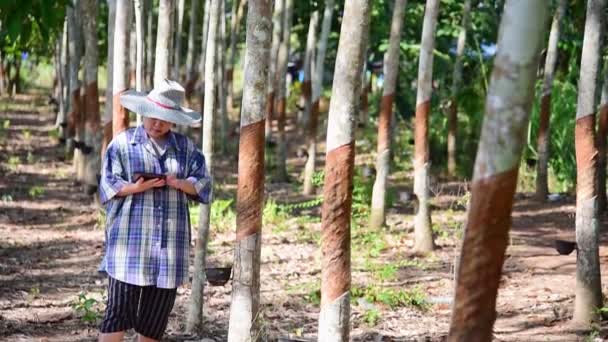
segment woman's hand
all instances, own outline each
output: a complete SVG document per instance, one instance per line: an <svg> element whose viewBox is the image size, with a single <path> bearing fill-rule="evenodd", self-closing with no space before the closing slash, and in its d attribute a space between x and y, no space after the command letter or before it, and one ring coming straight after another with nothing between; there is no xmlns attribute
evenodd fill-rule
<svg viewBox="0 0 608 342"><path fill-rule="evenodd" d="M141 176L135 183L131 183L124 186L122 188L117 194L117 196L126 196L146 191L153 188L162 187L166 185L165 179L157 178L145 180Z"/></svg>
<svg viewBox="0 0 608 342"><path fill-rule="evenodd" d="M176 176L172 175L167 175L166 178L166 183L168 186L191 195L196 195L197 193L195 188L193 184L187 180L183 179L178 179Z"/></svg>

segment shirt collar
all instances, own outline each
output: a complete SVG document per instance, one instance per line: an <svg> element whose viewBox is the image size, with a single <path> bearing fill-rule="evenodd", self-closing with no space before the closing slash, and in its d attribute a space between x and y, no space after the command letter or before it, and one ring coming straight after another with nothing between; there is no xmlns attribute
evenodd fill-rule
<svg viewBox="0 0 608 342"><path fill-rule="evenodd" d="M133 135L130 142L132 144L144 144L149 141L149 138L145 131L143 124L136 127ZM168 133L167 148L173 148L178 151L181 150L178 145L174 134L171 130Z"/></svg>

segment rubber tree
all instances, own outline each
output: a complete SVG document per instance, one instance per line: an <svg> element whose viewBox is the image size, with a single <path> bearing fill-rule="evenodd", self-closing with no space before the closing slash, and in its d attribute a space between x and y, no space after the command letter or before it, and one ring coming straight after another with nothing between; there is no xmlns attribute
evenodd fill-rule
<svg viewBox="0 0 608 342"><path fill-rule="evenodd" d="M390 131L392 115L392 111L399 68L399 62L400 44L404 10L406 5L406 0L395 0L391 24L389 42L389 46L384 58L384 72L385 78L383 86L383 93L380 108L378 127L377 152L376 159L376 178L373 187L371 207L370 224L371 228L379 228L385 223L385 211L386 185L390 164Z"/></svg>
<svg viewBox="0 0 608 342"><path fill-rule="evenodd" d="M181 77L180 75L181 59L182 41L183 23L185 0L177 0L177 26L175 32L174 55L172 78L178 81Z"/></svg>
<svg viewBox="0 0 608 342"><path fill-rule="evenodd" d="M285 0L275 0L272 21L273 25L272 38L272 42L270 54L269 79L267 91L267 102L266 100L267 107L266 111L268 114L265 125L265 140L270 142L272 133L272 122L274 117L275 105L275 100L277 65L279 47L281 42L284 21L282 20L285 7Z"/></svg>
<svg viewBox="0 0 608 342"><path fill-rule="evenodd" d="M129 118L128 111L120 104L120 94L128 88L128 59L129 35L128 31L130 27L129 22L130 22L131 10L133 6L132 2L128 0L116 0L116 8L113 41L113 61L112 72L113 70L112 83L113 115L112 119L113 135L114 137L129 127Z"/></svg>
<svg viewBox="0 0 608 342"><path fill-rule="evenodd" d="M205 81L204 77L205 73L206 50L207 46L208 34L209 27L210 13L211 0L206 0L205 2L203 24L201 52L201 56L199 66L199 74L203 76L201 80L201 89L204 90L199 92L201 105L201 108L204 108L204 99L205 93L204 91L205 87L204 83Z"/></svg>
<svg viewBox="0 0 608 342"><path fill-rule="evenodd" d="M602 298L599 255L599 229L597 203L597 191L595 185L597 170L597 151L594 140L595 132L595 98L597 79L602 41L602 30L604 18L605 0L587 0L585 27L578 88L577 108L575 130L575 145L577 169L576 198L576 216L575 223L576 229L577 257L575 297L573 321L582 324L588 324L598 319L598 309L602 307Z"/></svg>
<svg viewBox="0 0 608 342"><path fill-rule="evenodd" d="M134 3L135 23L136 30L136 47L135 80L135 87L137 91L143 91L144 83L144 47L145 43L144 30L144 5L143 0L135 0ZM141 115L136 113L137 117L137 124L140 125L142 121Z"/></svg>
<svg viewBox="0 0 608 342"><path fill-rule="evenodd" d="M559 0L553 19L550 32L544 68L544 74L540 108L540 113L539 128L537 140L537 148L538 158L537 165L536 190L535 195L537 199L542 201L546 200L548 193L548 167L550 139L550 126L551 96L556 65L557 64L558 44L560 36L560 25L566 9L567 4L567 0Z"/></svg>
<svg viewBox="0 0 608 342"><path fill-rule="evenodd" d="M271 81L269 77L269 67L272 30L271 14L272 0L249 0L248 11L246 22L246 41L243 90L241 110L237 195L237 217L236 240L233 271L233 283L228 335L228 342L254 341L258 335L258 320L260 293L260 275L262 211L264 195L264 151L267 84Z"/></svg>
<svg viewBox="0 0 608 342"><path fill-rule="evenodd" d="M191 5L189 21L190 23L188 37L188 43L186 59L186 79L185 88L189 98L198 77L196 72L195 59L197 56L196 37L200 29L198 19L200 15L199 4L199 0L192 0Z"/></svg>
<svg viewBox="0 0 608 342"><path fill-rule="evenodd" d="M319 19L319 11L314 11L311 15L309 24L304 61L304 74L302 86L302 96L304 104L304 111L302 117L302 121L306 126L306 133L308 150L311 150L311 145L315 144L317 127L310 125L314 122L310 119L312 107L312 85L313 63L315 53L315 46L317 42L317 31ZM303 195L311 195L313 191L312 182L312 175L315 169L310 169L308 160L307 161L304 171ZM316 156L316 149L314 146L312 150L313 155L309 155L308 159L314 159Z"/></svg>
<svg viewBox="0 0 608 342"><path fill-rule="evenodd" d="M334 0L325 0L325 6L316 55L316 59L314 65L315 67L312 73L312 103L310 111L310 115L308 124L307 141L308 145L307 150L308 157L305 166L303 188L304 195L311 195L314 191L314 187L312 180L316 167L316 143L318 126L319 108L319 103L323 85L324 65L328 39L331 27L334 5Z"/></svg>
<svg viewBox="0 0 608 342"><path fill-rule="evenodd" d="M354 125L359 111L361 88L361 71L369 27L370 2L366 0L353 0L345 3L344 11L337 53L327 129L325 180L323 193L321 249L322 255L321 308L319 320L319 341L349 341L349 332L351 270L350 253L350 229L355 148L354 143Z"/></svg>
<svg viewBox="0 0 608 342"><path fill-rule="evenodd" d="M104 156L107 146L111 140L113 135L113 101L111 101L113 94L113 85L114 39L114 33L116 13L116 0L107 0L108 8L108 15L107 34L108 38L107 65L107 71L106 75L107 79L107 84L105 92L105 110L101 120L103 128L103 137L101 151L101 159Z"/></svg>
<svg viewBox="0 0 608 342"><path fill-rule="evenodd" d="M236 63L237 49L237 42L241 20L243 16L245 7L247 3L247 0L233 0L231 15L230 40L230 55L226 69L226 81L228 108L231 111L234 106L234 99L233 78L234 68Z"/></svg>
<svg viewBox="0 0 608 342"><path fill-rule="evenodd" d="M293 6L294 0L285 0L285 6L283 18L283 26L281 42L279 46L277 61L276 84L277 106L276 110L277 118L277 142L276 181L282 182L287 181L288 177L286 166L287 152L287 141L285 135L286 109L286 98L288 83L286 79L288 62L289 62L290 44L291 29L293 16Z"/></svg>
<svg viewBox="0 0 608 342"><path fill-rule="evenodd" d="M229 124L228 120L227 105L227 96L225 68L226 62L226 27L225 6L226 0L222 0L220 4L220 14L216 46L217 64L217 74L216 81L218 106L218 114L220 115L219 126L220 126L219 133L219 142L220 140L219 149L223 153L227 152L227 133Z"/></svg>
<svg viewBox="0 0 608 342"><path fill-rule="evenodd" d="M428 252L434 249L434 245L431 227L431 216L429 202L429 173L430 169L429 156L429 130L428 125L430 113L433 71L433 53L435 42L435 31L439 9L439 0L427 0L424 17L418 69L418 84L415 119L415 145L414 168L414 190L418 203L415 221L415 233L414 250L418 252Z"/></svg>
<svg viewBox="0 0 608 342"><path fill-rule="evenodd" d="M60 139L65 143L67 136L67 110L69 103L69 73L68 68L69 64L68 41L68 25L67 16L66 16L61 37L60 46L59 71L61 75L59 106L59 110L55 125L58 127ZM0 69L2 69L3 65L0 65Z"/></svg>
<svg viewBox="0 0 608 342"><path fill-rule="evenodd" d="M147 32L145 36L146 40L146 64L145 68L146 72L145 80L148 89L153 88L154 53L155 51L154 46L155 39L153 28L154 24L153 5L153 0L145 0L146 8L146 28Z"/></svg>
<svg viewBox="0 0 608 342"><path fill-rule="evenodd" d="M456 173L456 147L458 124L457 114L458 110L458 96L462 81L463 58L466 41L467 31L469 27L471 6L471 0L465 0L463 4L462 17L461 26L457 42L456 52L452 82L451 95L448 119L448 132L447 141L448 163L448 175L453 177Z"/></svg>
<svg viewBox="0 0 608 342"><path fill-rule="evenodd" d="M79 24L79 19L81 15L81 8L79 0L72 0L72 6L68 6L67 12L68 22L68 48L70 57L69 62L69 86L70 100L69 104L68 145L68 150L78 146L79 148L74 149L73 164L77 181L82 181L82 174L79 170L83 159L80 148L80 144L84 139L83 128L85 127L80 123L83 121L82 114L82 105L80 95L80 85L79 74L81 58L82 44L82 31Z"/></svg>
<svg viewBox="0 0 608 342"><path fill-rule="evenodd" d="M169 55L172 50L172 25L171 20L173 16L173 12L175 9L175 2L171 0L160 0L159 2L158 23L157 30L155 56L154 81L154 87L165 79L169 77L170 55Z"/></svg>
<svg viewBox="0 0 608 342"><path fill-rule="evenodd" d="M608 124L608 62L604 67L604 76L601 94L601 98L599 108L599 116L597 140L598 158L598 168L596 180L597 180L598 204L598 209L599 213L605 212L607 203L606 192L606 163Z"/></svg>
<svg viewBox="0 0 608 342"><path fill-rule="evenodd" d="M506 0L500 26L495 61L485 105L485 115L475 163L471 191L471 199L462 247L448 341L488 341L492 339L492 330L496 315L496 300L511 223L511 214L521 156L526 142L526 135L534 93L537 66L545 32L548 1Z"/></svg>
<svg viewBox="0 0 608 342"><path fill-rule="evenodd" d="M100 120L98 86L98 71L99 57L97 29L97 0L83 0L83 12L84 16L83 27L85 47L84 64L85 95L84 108L86 115L84 147L82 151L84 155L84 169L83 180L87 189L96 189L97 185L97 175L101 169L101 161L100 157L102 136L103 134L100 129Z"/></svg>
<svg viewBox="0 0 608 342"><path fill-rule="evenodd" d="M312 104L312 75L314 66L315 48L317 41L317 35L319 20L319 12L316 10L311 13L309 23L305 48L304 53L304 57L302 69L303 69L303 78L301 88L300 104L303 108L301 113L303 114L298 118L297 125L299 128L309 122L310 112Z"/></svg>
<svg viewBox="0 0 608 342"><path fill-rule="evenodd" d="M217 58L216 56L219 30L220 2L225 0L211 0L209 11L209 28L205 59L205 98L203 114L202 139L202 152L206 160L207 173L213 177L213 146L214 118L217 110L216 97ZM206 253L210 224L210 211L211 203L200 205L199 218L199 227L196 241L192 290L186 330L191 333L201 333L203 325L203 314Z"/></svg>

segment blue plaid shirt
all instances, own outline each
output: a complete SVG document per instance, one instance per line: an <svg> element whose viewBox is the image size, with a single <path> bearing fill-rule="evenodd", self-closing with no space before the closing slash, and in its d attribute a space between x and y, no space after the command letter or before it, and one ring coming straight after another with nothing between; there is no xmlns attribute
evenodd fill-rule
<svg viewBox="0 0 608 342"><path fill-rule="evenodd" d="M192 141L180 134L170 132L165 151L159 159L143 127L139 126L127 130L116 136L108 146L103 163L99 190L101 201L106 207L106 239L105 254L100 267L101 271L118 280L139 286L154 285L161 288L175 288L188 281L189 251L191 233L187 198L207 204L210 199L211 181L207 172L204 158ZM192 196L168 186L151 189L141 193L120 197L116 195L126 183L134 183L133 174L142 172L161 174L173 174L180 179L188 179L194 186L199 196Z"/></svg>

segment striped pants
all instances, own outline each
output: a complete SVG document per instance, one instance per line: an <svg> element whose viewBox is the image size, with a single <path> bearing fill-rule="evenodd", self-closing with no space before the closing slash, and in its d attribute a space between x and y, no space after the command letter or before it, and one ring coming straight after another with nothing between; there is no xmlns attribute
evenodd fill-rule
<svg viewBox="0 0 608 342"><path fill-rule="evenodd" d="M176 296L176 289L165 289L154 286L138 286L122 282L109 276L108 295L108 299L103 321L101 322L100 329L101 333L110 333L124 331L132 328L138 333L146 337L157 340L161 339L167 326L169 315L173 307Z"/></svg>

